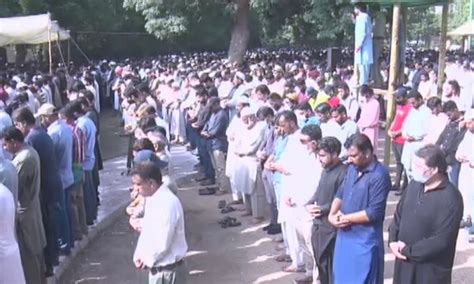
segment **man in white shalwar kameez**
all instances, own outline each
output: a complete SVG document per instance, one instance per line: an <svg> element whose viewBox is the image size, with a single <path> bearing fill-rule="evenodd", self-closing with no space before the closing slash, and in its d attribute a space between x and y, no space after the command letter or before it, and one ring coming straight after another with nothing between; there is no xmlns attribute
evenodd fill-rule
<svg viewBox="0 0 474 284"><path fill-rule="evenodd" d="M3 184L0 184L0 263L0 283L10 284L8 283L21 284L25 283L24 273L22 266L19 248L15 234L15 220L16 206L13 195Z"/></svg>
<svg viewBox="0 0 474 284"><path fill-rule="evenodd" d="M313 273L317 274L314 260L312 243L313 219L305 210L305 206L316 192L320 179L322 171L322 167L317 156L317 146L322 137L321 129L316 125L308 125L302 128L299 141L303 147L299 149L299 152L291 156L292 160L288 161L285 169L289 171L289 175L284 179L283 188L283 192L288 193L284 206L290 206L293 212L294 219L291 220L294 224L297 234L297 238L299 246L302 250L304 263L306 272L306 277L299 279L303 284L305 280L313 279Z"/></svg>
<svg viewBox="0 0 474 284"><path fill-rule="evenodd" d="M241 204L242 199L243 197L240 191L237 189L235 181L235 169L234 165L237 158L237 156L235 153L236 144L238 136L241 135L244 125L240 116L240 112L244 106L249 107L249 101L247 97L243 97L237 102L236 109L236 115L232 119L226 131L226 135L228 139L228 148L226 162L226 175L229 179L232 193L232 197L233 201L231 204Z"/></svg>
<svg viewBox="0 0 474 284"><path fill-rule="evenodd" d="M471 219L471 224L474 209L473 205L474 199L473 181L474 177L474 109L472 109L466 113L465 118L468 130L458 148L456 154L456 158L461 164L458 187L463 197L464 205L464 209L463 220L467 223L469 223L468 219Z"/></svg>
<svg viewBox="0 0 474 284"><path fill-rule="evenodd" d="M236 155L234 163L234 181L237 189L241 192L244 197L244 202L246 206L246 216L252 215L254 219L254 223L260 223L263 219L265 203L265 194L261 175L262 169L260 161L257 159L256 154L263 142L266 136L267 126L265 122L257 121L256 110L249 107L244 107L241 111L240 115L242 122L241 130L235 144L234 154Z"/></svg>
<svg viewBox="0 0 474 284"><path fill-rule="evenodd" d="M284 268L284 272L295 272L302 271L304 266L303 251L299 244L296 228L296 220L295 216L297 212L294 207L287 203L291 194L295 189L294 184L295 180L291 173L298 169L297 163L299 163L298 159L307 151L305 147L300 141L300 130L294 131L294 129L298 129L296 116L293 112L285 111L280 114L280 118L278 122L279 127L284 130L282 131L288 134L288 142L279 160L274 166L275 170L282 174L281 183L281 195L279 209L278 222L281 223L283 236L288 253L291 257L292 263L289 267Z"/></svg>
<svg viewBox="0 0 474 284"><path fill-rule="evenodd" d="M411 179L412 158L417 150L424 146L423 140L428 133L428 125L431 112L429 108L424 104L422 96L416 91L411 91L408 97L409 103L412 104L412 108L402 126L402 135L405 139L405 142L402 154L401 161L407 173L408 178Z"/></svg>

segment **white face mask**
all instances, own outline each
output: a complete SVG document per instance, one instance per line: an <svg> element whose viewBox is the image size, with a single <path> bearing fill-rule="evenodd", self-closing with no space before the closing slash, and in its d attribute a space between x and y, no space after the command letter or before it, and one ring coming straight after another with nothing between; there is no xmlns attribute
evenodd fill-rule
<svg viewBox="0 0 474 284"><path fill-rule="evenodd" d="M412 172L412 177L416 182L423 183L423 184L427 182L429 178L425 176L423 172L415 168L414 168Z"/></svg>

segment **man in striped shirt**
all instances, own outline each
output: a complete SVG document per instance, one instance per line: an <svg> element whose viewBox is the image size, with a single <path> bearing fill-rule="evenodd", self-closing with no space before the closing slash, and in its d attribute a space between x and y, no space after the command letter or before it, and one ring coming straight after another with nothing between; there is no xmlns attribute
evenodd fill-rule
<svg viewBox="0 0 474 284"><path fill-rule="evenodd" d="M70 200L71 204L70 209L71 222L73 231L74 240L82 240L83 235L87 235L88 232L85 213L84 201L83 184L84 180L83 176L84 174L82 166L84 159L85 136L79 127L76 126L74 114L73 110L71 109L71 105L67 105L60 110L59 114L61 119L65 121L68 127L70 127L73 133L73 145L72 168L74 179L74 184L71 189Z"/></svg>

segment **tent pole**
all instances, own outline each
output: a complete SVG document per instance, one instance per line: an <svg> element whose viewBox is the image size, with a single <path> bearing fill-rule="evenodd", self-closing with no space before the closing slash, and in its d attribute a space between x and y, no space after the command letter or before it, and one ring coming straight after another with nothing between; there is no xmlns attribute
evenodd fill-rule
<svg viewBox="0 0 474 284"><path fill-rule="evenodd" d="M52 74L52 50L51 33L51 20L48 26L48 46L49 64L49 73Z"/></svg>
<svg viewBox="0 0 474 284"><path fill-rule="evenodd" d="M445 68L446 48L447 37L448 19L448 3L444 3L442 7L442 17L441 28L440 45L439 49L438 70L438 80L437 85L438 93L438 97L442 97L442 93L443 85Z"/></svg>
<svg viewBox="0 0 474 284"><path fill-rule="evenodd" d="M70 60L70 39L68 39L67 44L67 60L66 64L68 67Z"/></svg>
<svg viewBox="0 0 474 284"><path fill-rule="evenodd" d="M391 39L390 60L389 81L387 97L387 115L385 140L384 151L384 165L388 168L390 163L391 143L390 144L391 139L388 135L388 129L390 128L394 115L395 108L394 99L395 88L397 84L397 79L399 64L399 36L400 22L401 4L396 2L393 7L393 13L392 30Z"/></svg>

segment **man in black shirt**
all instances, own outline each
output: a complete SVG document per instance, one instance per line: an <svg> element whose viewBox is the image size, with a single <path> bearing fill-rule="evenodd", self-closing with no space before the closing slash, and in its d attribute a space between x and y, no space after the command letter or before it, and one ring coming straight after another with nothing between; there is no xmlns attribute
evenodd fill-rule
<svg viewBox="0 0 474 284"><path fill-rule="evenodd" d="M339 156L341 149L341 143L334 137L324 137L320 143L318 155L323 169L318 187L314 195L306 206L306 210L314 217L312 238L313 254L318 268L320 284L333 283L332 270L332 262L334 247L336 236L336 229L328 222L328 216L332 202L336 193L343 181L346 172L347 166L340 161Z"/></svg>
<svg viewBox="0 0 474 284"><path fill-rule="evenodd" d="M411 284L442 284L451 283L452 267L456 249L456 243L463 212L463 202L461 194L449 181L446 173L447 165L443 152L437 145L427 145L416 152L413 163L413 181L409 184L397 206L393 221L389 229L389 246L396 258L393 284Z"/></svg>
<svg viewBox="0 0 474 284"><path fill-rule="evenodd" d="M438 139L436 143L444 152L446 156L446 160L448 167L447 171L449 180L452 184L458 187L458 183L460 168L460 163L456 160L455 156L457 149L465 134L466 130L465 128L460 128L460 123L463 119L459 111L455 102L453 101L447 101L443 106L443 112L445 112L448 117L450 121L445 128Z"/></svg>

